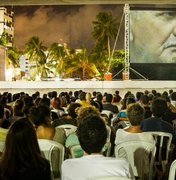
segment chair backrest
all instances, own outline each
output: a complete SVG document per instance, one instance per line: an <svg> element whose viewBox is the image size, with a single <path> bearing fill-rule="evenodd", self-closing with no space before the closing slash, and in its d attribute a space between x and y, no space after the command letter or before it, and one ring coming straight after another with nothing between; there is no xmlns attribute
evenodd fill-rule
<svg viewBox="0 0 176 180"><path fill-rule="evenodd" d="M111 156L111 142L109 141L107 141L103 148L102 151L104 155L107 157L110 157ZM104 153L104 152L106 152ZM104 151L105 150L105 151Z"/></svg>
<svg viewBox="0 0 176 180"><path fill-rule="evenodd" d="M105 145L102 150L106 149L105 150L106 152L105 156L109 157L111 153L111 141L110 143L111 139L111 130L110 126L106 125L107 133L107 141Z"/></svg>
<svg viewBox="0 0 176 180"><path fill-rule="evenodd" d="M0 141L0 156L1 156L4 150L5 145L5 141Z"/></svg>
<svg viewBox="0 0 176 180"><path fill-rule="evenodd" d="M176 131L176 119L174 119L173 121L172 119L172 123L175 133Z"/></svg>
<svg viewBox="0 0 176 180"><path fill-rule="evenodd" d="M140 177L140 179L145 179L143 178L147 175L149 180L150 179L152 178L152 173L156 148L155 144L149 142L141 141L127 141L129 142L124 142L115 146L115 157L118 158L122 158L122 156L128 160L132 168L135 177Z"/></svg>
<svg viewBox="0 0 176 180"><path fill-rule="evenodd" d="M171 165L170 168L169 172L169 176L168 180L175 180L176 174L176 160L174 160Z"/></svg>
<svg viewBox="0 0 176 180"><path fill-rule="evenodd" d="M72 133L74 133L77 129L77 127L71 124L63 124L65 125L60 125L55 128L63 128L65 131L66 136L67 136Z"/></svg>
<svg viewBox="0 0 176 180"><path fill-rule="evenodd" d="M49 160L50 164L51 170L54 176L54 178L57 178L61 176L61 166L64 159L64 154L65 150L63 145L54 141L50 140L42 139L38 139L39 146L43 156L48 160Z"/></svg>
<svg viewBox="0 0 176 180"><path fill-rule="evenodd" d="M78 158L83 156L84 154L84 152L80 145L78 144L79 145L74 145L70 147L71 158Z"/></svg>
<svg viewBox="0 0 176 180"><path fill-rule="evenodd" d="M112 113L113 115L113 112L109 110L102 110L101 114L105 114L109 117Z"/></svg>
<svg viewBox="0 0 176 180"><path fill-rule="evenodd" d="M91 179L94 180L132 180L129 178L125 177L111 176L107 176L103 177L98 177Z"/></svg>
<svg viewBox="0 0 176 180"><path fill-rule="evenodd" d="M163 172L166 172L166 168L169 158L169 154L171 149L169 148L171 147L172 135L171 133L155 131L150 131L152 132L147 132L152 134L156 142L157 151L156 152L155 164L156 164L162 165L162 168Z"/></svg>
<svg viewBox="0 0 176 180"><path fill-rule="evenodd" d="M111 130L110 126L106 125L107 133L107 141L110 142L111 136Z"/></svg>

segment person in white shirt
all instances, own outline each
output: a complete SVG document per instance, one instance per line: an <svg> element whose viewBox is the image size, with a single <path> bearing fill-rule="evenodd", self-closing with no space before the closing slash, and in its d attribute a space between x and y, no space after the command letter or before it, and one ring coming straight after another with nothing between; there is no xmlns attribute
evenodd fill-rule
<svg viewBox="0 0 176 180"><path fill-rule="evenodd" d="M132 141L142 141L154 143L154 140L152 135L145 132L142 132L141 127L141 123L144 118L144 108L138 103L133 103L129 105L128 104L127 111L127 116L130 123L131 124L127 127L123 129L118 129L116 132L115 145L117 145L123 142Z"/></svg>
<svg viewBox="0 0 176 180"><path fill-rule="evenodd" d="M84 156L80 158L70 159L65 160L62 165L62 180L89 180L97 177L106 176L117 176L124 177L133 178L133 174L131 170L131 168L128 162L124 159L119 159L111 157L104 157L101 153L101 151L103 147L106 142L107 137L107 133L106 126L103 120L98 116L88 116L80 122L80 123L77 130L78 138L81 146L85 153L85 155Z"/></svg>

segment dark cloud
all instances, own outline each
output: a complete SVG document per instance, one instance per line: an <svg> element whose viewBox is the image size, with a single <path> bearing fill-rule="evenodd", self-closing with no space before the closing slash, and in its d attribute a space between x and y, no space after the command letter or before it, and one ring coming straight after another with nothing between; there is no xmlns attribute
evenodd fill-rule
<svg viewBox="0 0 176 180"><path fill-rule="evenodd" d="M122 6L118 5L87 5L77 6L72 6L67 7L63 6L40 6L36 7L28 6L27 8L21 7L14 9L14 13L15 13L14 17L15 37L15 43L19 48L23 48L28 39L33 36L39 36L40 40L42 40L47 47L52 43L55 42L61 43L66 42L71 47L78 48L82 45L91 46L93 41L92 40L91 31L92 33L92 23L95 19L97 14L101 11L112 11L112 13L120 19L122 14Z"/></svg>

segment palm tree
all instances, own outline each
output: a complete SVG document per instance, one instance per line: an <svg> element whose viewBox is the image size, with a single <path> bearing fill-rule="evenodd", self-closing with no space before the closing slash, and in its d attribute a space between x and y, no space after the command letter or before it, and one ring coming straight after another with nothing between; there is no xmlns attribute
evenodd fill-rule
<svg viewBox="0 0 176 180"><path fill-rule="evenodd" d="M45 78L49 76L49 74L50 74L54 73L47 67L47 60L48 56L46 50L48 49L42 44L44 43L40 41L39 37L35 36L32 36L26 44L25 51L25 52L28 57L30 61L35 63L35 65L32 65L30 69L32 70L32 72L31 74L33 79L36 75L38 75L42 78Z"/></svg>
<svg viewBox="0 0 176 180"><path fill-rule="evenodd" d="M90 61L87 53L87 49L85 47L83 48L78 52L79 51L74 51L74 56L73 53L71 55L73 59L72 60L70 63L70 67L68 67L66 72L67 74L75 72L79 73L80 72L81 72L82 80L86 80L87 78L91 78L96 76L100 76L98 75L100 74L96 67L94 63Z"/></svg>
<svg viewBox="0 0 176 180"><path fill-rule="evenodd" d="M1 53L3 53L5 58L3 59L1 59L1 79L4 80L6 79L5 71L8 69L13 69L14 72L14 68L18 68L19 66L19 55L20 57L19 51L16 46L9 47L7 46L9 42L8 38L5 31L1 34L0 41L0 43Z"/></svg>
<svg viewBox="0 0 176 180"><path fill-rule="evenodd" d="M7 50L7 56L6 67L13 66L11 67L18 68L19 66L19 60L20 54L18 49L16 48L18 47L12 46L14 47L9 47Z"/></svg>
<svg viewBox="0 0 176 180"><path fill-rule="evenodd" d="M114 57L112 59L112 66L115 67L113 66L118 66L118 64L120 64L124 65L125 61L124 63L125 57L125 50L123 49L118 49L120 50L115 50L114 53Z"/></svg>
<svg viewBox="0 0 176 180"><path fill-rule="evenodd" d="M57 76L59 76L63 78L64 76L65 71L66 61L69 55L68 51L65 45L61 45L57 43L53 43L50 47L49 49L49 53L48 58L49 59L48 66L52 68L54 68L54 74Z"/></svg>
<svg viewBox="0 0 176 180"><path fill-rule="evenodd" d="M104 50L100 51L100 47L99 50L97 46L96 48L94 48L89 57L92 62L94 62L94 63L96 66L101 76L101 78L103 78L105 73L107 72L108 60L108 55L106 50Z"/></svg>
<svg viewBox="0 0 176 180"><path fill-rule="evenodd" d="M36 36L32 36L34 37L31 37L28 41L25 46L25 52L29 58L30 61L35 62L37 67L41 64L41 60L42 62L44 58L45 60L46 55L45 52L47 49L39 39L40 38Z"/></svg>
<svg viewBox="0 0 176 180"><path fill-rule="evenodd" d="M0 41L0 45L5 46L6 46L8 42L7 39L5 31L1 34Z"/></svg>
<svg viewBox="0 0 176 180"><path fill-rule="evenodd" d="M30 66L31 75L30 73L31 77L32 78L30 79L35 80L36 76L39 75L40 75L40 78L43 79L47 78L53 75L53 71L47 66L47 63L43 63L38 66L38 67L34 65Z"/></svg>
<svg viewBox="0 0 176 180"><path fill-rule="evenodd" d="M99 53L103 51L106 51L108 56L108 60L109 64L108 65L107 72L109 72L111 64L111 46L116 37L118 31L117 26L118 28L118 24L117 19L114 19L111 13L105 12L100 12L96 17L96 21L93 21L93 24L94 26L92 34L96 41L95 42L95 52Z"/></svg>

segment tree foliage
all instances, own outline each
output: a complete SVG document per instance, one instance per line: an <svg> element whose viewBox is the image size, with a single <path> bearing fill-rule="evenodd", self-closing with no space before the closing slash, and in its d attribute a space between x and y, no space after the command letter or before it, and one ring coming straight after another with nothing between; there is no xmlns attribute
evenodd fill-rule
<svg viewBox="0 0 176 180"><path fill-rule="evenodd" d="M100 61L97 63L100 64L107 68L105 68L105 69L100 66L103 74L110 71L110 70L112 66L112 59L114 58L112 52L112 46L114 46L114 45L118 30L118 24L117 18L114 18L110 12L100 12L96 17L96 21L93 21L93 25L94 25L92 34L95 39L95 44L92 54L93 52L93 57L97 58L96 59L96 61Z"/></svg>
<svg viewBox="0 0 176 180"><path fill-rule="evenodd" d="M118 22L116 18L114 18L110 12L101 12L96 16L96 20L92 22L93 26L92 36L94 37L95 41L94 46L89 55L87 48L83 47L80 49L74 49L68 48L66 44L61 45L57 43L54 43L48 48L44 46L42 41L40 41L39 37L35 36L31 37L26 44L25 52L30 61L35 63L31 67L31 73L34 78L37 74L42 77L47 77L51 75L63 78L70 77L80 77L84 80L91 78L100 76L103 77L105 73L110 71L110 68L119 64L123 64L124 60L124 50L115 50L112 57L112 46L114 45L115 39L117 35L118 29Z"/></svg>
<svg viewBox="0 0 176 180"><path fill-rule="evenodd" d="M13 66L14 68L18 68L19 66L19 60L20 54L18 49L16 48L18 47L9 47L7 50L7 56L6 67Z"/></svg>
<svg viewBox="0 0 176 180"><path fill-rule="evenodd" d="M26 44L25 51L25 52L27 56L31 62L34 62L34 66L33 64L30 68L32 72L31 74L32 78L33 78L37 75L41 77L41 78L45 78L49 76L51 75L49 74L53 74L53 73L47 65L47 58L48 58L46 50L48 49L44 46L42 41L40 41L39 37L35 36L34 36L33 37L32 36Z"/></svg>
<svg viewBox="0 0 176 180"><path fill-rule="evenodd" d="M70 66L69 68L68 66L67 73L69 73L69 74L77 71L78 75L80 71L81 75L81 76L83 80L87 80L86 79L94 77L99 75L99 70L98 72L97 68L93 62L91 62L89 58L87 53L87 49L84 47L78 52L75 51L74 54L72 52L72 60Z"/></svg>

